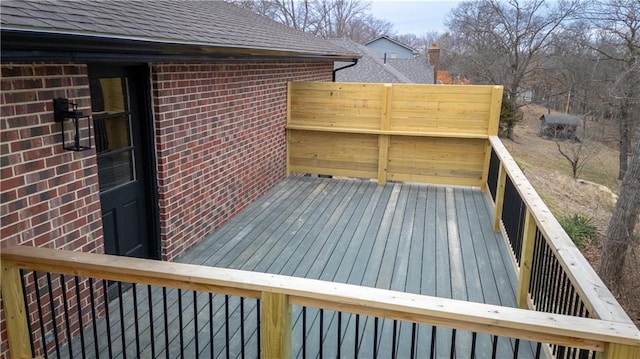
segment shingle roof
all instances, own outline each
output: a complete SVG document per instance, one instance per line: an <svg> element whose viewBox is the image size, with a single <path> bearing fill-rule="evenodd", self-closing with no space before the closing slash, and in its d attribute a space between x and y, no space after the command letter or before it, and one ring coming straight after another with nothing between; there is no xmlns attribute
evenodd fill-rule
<svg viewBox="0 0 640 359"><path fill-rule="evenodd" d="M540 117L540 120L544 120L547 124L570 125L579 125L581 120L580 117L576 116L559 114L545 114Z"/></svg>
<svg viewBox="0 0 640 359"><path fill-rule="evenodd" d="M426 57L417 57L409 59L403 58L387 59L387 63L389 64L409 78L414 83L433 83L433 68Z"/></svg>
<svg viewBox="0 0 640 359"><path fill-rule="evenodd" d="M387 59L386 63L372 50L365 46L346 39L331 39L330 41L340 46L344 47L346 51L352 52L362 55L357 64L358 65L340 70L336 74L336 81L341 82L393 83L433 83L433 69L426 58L400 59ZM337 63L333 68L345 67L345 63Z"/></svg>
<svg viewBox="0 0 640 359"><path fill-rule="evenodd" d="M219 48L250 49L332 57L350 58L351 56L329 42L278 23L223 1L154 1L119 1L111 0L99 1L1 0L0 21L3 33L14 32L73 35L101 39L115 39L153 43L198 46L202 48L214 47Z"/></svg>

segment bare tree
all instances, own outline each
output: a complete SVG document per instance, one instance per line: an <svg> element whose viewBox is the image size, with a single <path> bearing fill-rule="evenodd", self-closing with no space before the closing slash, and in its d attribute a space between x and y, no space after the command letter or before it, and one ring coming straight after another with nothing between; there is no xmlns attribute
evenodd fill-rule
<svg viewBox="0 0 640 359"><path fill-rule="evenodd" d="M285 25L325 38L346 37L361 43L383 34L393 34L393 25L388 21L376 18L369 14L370 1L352 0L228 0Z"/></svg>
<svg viewBox="0 0 640 359"><path fill-rule="evenodd" d="M627 170L629 150L634 126L639 120L640 116L638 113L640 101L640 2L636 0L609 0L605 1L595 1L588 15L593 24L600 30L596 35L593 48L605 58L618 64L617 76L609 85L609 95L619 107L619 121L620 161L619 179L623 179Z"/></svg>
<svg viewBox="0 0 640 359"><path fill-rule="evenodd" d="M633 148L633 156L625 175L614 212L610 222L603 248L599 270L599 274L605 283L610 284L618 282L622 275L628 252L633 247L634 230L640 211L640 139L637 139Z"/></svg>
<svg viewBox="0 0 640 359"><path fill-rule="evenodd" d="M569 162L572 170L572 178L577 179L587 163L596 153L596 147L587 139L583 138L581 141L567 142L563 142L556 140L554 141L560 154Z"/></svg>
<svg viewBox="0 0 640 359"><path fill-rule="evenodd" d="M580 1L576 0L549 2L542 0L523 1L515 0L502 1L496 0L463 2L452 12L445 23L459 44L457 48L458 66L464 68L464 72L476 82L503 84L510 98L517 99L522 86L541 63L539 55L551 42L553 33L559 30L562 24L577 15L582 6Z"/></svg>

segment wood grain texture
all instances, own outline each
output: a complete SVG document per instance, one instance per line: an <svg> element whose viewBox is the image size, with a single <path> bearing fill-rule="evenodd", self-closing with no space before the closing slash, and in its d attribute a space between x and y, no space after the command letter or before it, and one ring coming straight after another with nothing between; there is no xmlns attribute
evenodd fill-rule
<svg viewBox="0 0 640 359"><path fill-rule="evenodd" d="M291 358L291 349L291 321L292 309L287 295L269 292L263 292L261 298L262 311L261 312L261 333L262 337L261 341L262 347L261 354L262 358L271 359Z"/></svg>
<svg viewBox="0 0 640 359"><path fill-rule="evenodd" d="M387 180L428 182L439 184L481 186L486 182L486 150L488 146L486 139L490 132L496 103L495 96L502 88L493 86L457 86L337 83L290 83L289 88L290 105L287 126L291 141L302 136L300 132L307 131L310 136L316 136L322 144L317 144L312 148L302 148L310 144L295 146L288 145L290 172L303 172L331 175L376 178L381 185ZM346 142L323 136L322 131L336 135L347 133L355 135L344 139L359 141L356 133L365 137L378 136L378 156L375 160L376 174L372 173L371 153L361 153ZM448 153L434 146L428 147L419 145L426 142L423 138L432 138L436 145L449 149ZM468 152L467 142L482 147ZM335 158L335 162L324 159L323 151ZM402 141L412 143L404 145L396 145ZM344 154L340 159L337 153ZM428 157L432 152L435 158Z"/></svg>
<svg viewBox="0 0 640 359"><path fill-rule="evenodd" d="M528 294L532 271L532 260L533 256L536 232L536 227L535 220L529 210L526 211L523 235L521 257L521 262L519 270L517 294L516 298L519 307L525 309L529 309L529 296Z"/></svg>
<svg viewBox="0 0 640 359"><path fill-rule="evenodd" d="M0 265L2 272L2 281L1 290L3 302L4 314L7 332L7 339L11 356L14 358L28 358L32 357L30 345L29 330L27 320L27 316L20 276L20 270L9 260L2 258Z"/></svg>

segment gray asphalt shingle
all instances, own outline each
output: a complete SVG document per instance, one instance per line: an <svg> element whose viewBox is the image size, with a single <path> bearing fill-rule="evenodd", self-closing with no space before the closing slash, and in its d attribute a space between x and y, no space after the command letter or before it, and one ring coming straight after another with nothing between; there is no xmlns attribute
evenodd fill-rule
<svg viewBox="0 0 640 359"><path fill-rule="evenodd" d="M26 1L2 0L0 12L0 23L3 31L8 30L18 31L24 30L48 33L66 33L96 37L115 38L120 37L135 40L216 47L243 48L293 52L305 54L336 56L349 55L343 49L324 40L288 27L223 1L116 1L112 0L100 1L67 1L33 0Z"/></svg>
<svg viewBox="0 0 640 359"><path fill-rule="evenodd" d="M336 81L341 82L391 83L433 83L433 69L426 58L398 59L387 59L386 63L372 50L351 40L342 38L329 40L339 46L343 47L346 51L359 54L361 57L356 66L351 67L340 70L336 73ZM337 62L333 68L339 68L349 64L342 62Z"/></svg>

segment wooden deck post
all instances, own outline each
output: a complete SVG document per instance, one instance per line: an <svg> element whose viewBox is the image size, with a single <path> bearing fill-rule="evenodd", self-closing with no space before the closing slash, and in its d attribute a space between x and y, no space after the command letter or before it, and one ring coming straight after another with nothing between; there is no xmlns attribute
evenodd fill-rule
<svg viewBox="0 0 640 359"><path fill-rule="evenodd" d="M528 293L531 276L533 255L536 231L536 225L535 220L529 209L526 210L520 261L520 267L518 279L517 297L516 298L518 306L523 309L529 309L528 302Z"/></svg>
<svg viewBox="0 0 640 359"><path fill-rule="evenodd" d="M262 296L261 300L262 304L261 323L261 358L274 359L291 358L292 353L291 348L292 325L291 316L292 311L288 296L284 294L266 292L262 292Z"/></svg>
<svg viewBox="0 0 640 359"><path fill-rule="evenodd" d="M503 210L504 195L505 191L506 175L506 169L505 171L504 166L501 162L500 164L497 183L494 213L493 225L493 229L496 233L500 231L500 223Z"/></svg>
<svg viewBox="0 0 640 359"><path fill-rule="evenodd" d="M26 308L20 276L20 270L12 266L10 262L4 261L1 263L2 269L2 281L1 290L3 301L4 313L6 324L9 350L11 358L30 358L32 357L28 327Z"/></svg>

